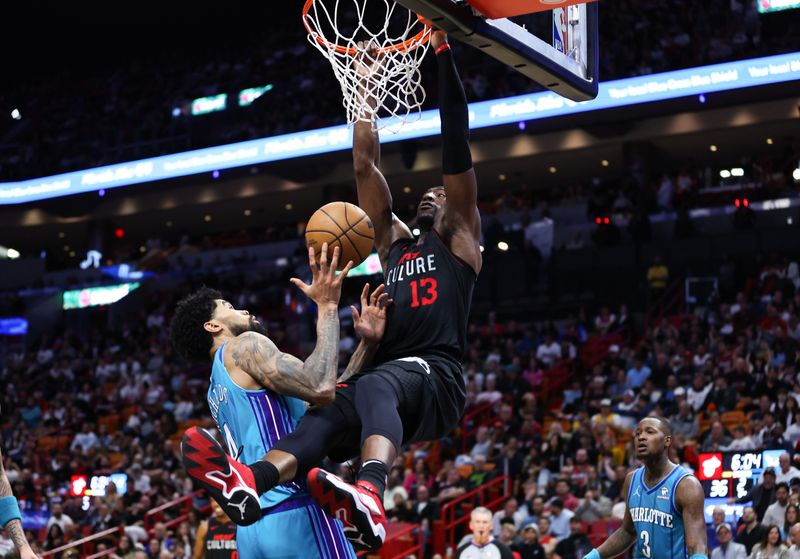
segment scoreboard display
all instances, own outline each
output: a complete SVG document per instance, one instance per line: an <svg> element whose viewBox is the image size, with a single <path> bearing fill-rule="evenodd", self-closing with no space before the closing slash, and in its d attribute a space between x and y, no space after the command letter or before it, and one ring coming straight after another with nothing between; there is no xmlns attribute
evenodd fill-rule
<svg viewBox="0 0 800 559"><path fill-rule="evenodd" d="M702 485L707 499L740 499L746 496L753 487L757 485L764 470L769 467L778 468L778 459L783 450L768 450L764 451L734 451L707 453L703 453L698 456L698 466L696 474Z"/></svg>

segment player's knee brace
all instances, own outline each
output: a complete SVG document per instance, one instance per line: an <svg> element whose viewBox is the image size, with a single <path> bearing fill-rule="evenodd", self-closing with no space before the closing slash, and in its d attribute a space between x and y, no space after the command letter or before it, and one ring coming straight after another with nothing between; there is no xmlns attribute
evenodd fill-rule
<svg viewBox="0 0 800 559"><path fill-rule="evenodd" d="M394 388L389 381L378 374L371 374L359 379L356 394L356 405L362 424L362 445L367 438L373 435L379 435L388 439L399 449L402 443L403 433L402 421L397 409L399 401Z"/></svg>

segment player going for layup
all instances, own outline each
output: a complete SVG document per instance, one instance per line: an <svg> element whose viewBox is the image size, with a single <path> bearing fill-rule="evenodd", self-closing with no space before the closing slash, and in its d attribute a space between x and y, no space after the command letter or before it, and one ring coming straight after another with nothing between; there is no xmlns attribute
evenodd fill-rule
<svg viewBox="0 0 800 559"><path fill-rule="evenodd" d="M704 494L700 483L688 470L669 461L667 452L672 443L672 432L670 423L665 419L658 417L648 417L639 422L634 433L636 457L645 464L627 475L621 492L627 495L626 509L622 525L598 548L591 551L583 559L611 559L621 554L634 545L633 559L708 559L704 512Z"/></svg>
<svg viewBox="0 0 800 559"><path fill-rule="evenodd" d="M209 447L199 430L187 430L183 447L201 452L208 467L188 469L190 474L207 488L216 482L205 475L226 459L242 481L231 483L230 491L213 493L225 509L233 499L251 499L252 487L261 493L309 472L309 488L331 515L344 521L346 537L360 549L374 549L383 543L387 528L382 502L387 473L402 443L434 440L447 434L458 424L465 402L465 389L460 362L466 350L466 329L473 287L482 263L480 248L480 218L477 206L477 187L469 146L468 112L465 94L444 34L436 33L432 40L438 57L440 109L442 124L444 186L428 190L418 207L417 223L423 233L416 242L407 227L392 213L392 195L378 168L379 142L369 123L355 124L354 155L360 205L373 221L388 292L394 303L389 309L386 334L372 360L373 367L349 379L369 356L369 345L359 344L364 353L352 360L337 389L334 405L310 409L294 432L281 439L263 460L246 466L227 458L221 446ZM314 467L327 455L339 463L360 454L362 463L355 486ZM366 328L361 337L380 341L384 326Z"/></svg>
<svg viewBox="0 0 800 559"><path fill-rule="evenodd" d="M305 362L282 352L265 335L262 325L245 310L237 310L216 291L204 288L182 300L178 305L171 326L172 341L177 351L186 358L196 360L211 359L213 364L208 395L209 407L232 456L247 461L258 461L283 437L293 430L305 411L305 401L317 404L329 403L333 398L338 365L339 320L338 307L342 282L352 266L352 261L337 278L335 274L339 251L336 247L329 267L324 246L317 268L313 249L308 252L313 284L308 285L297 279L290 280L318 305L317 345ZM219 503L224 492L230 498L224 511L230 518L260 520L254 524L241 527L236 532L236 550L241 557L297 557L301 548L303 557L326 559L331 557L354 558L352 547L346 542L340 523L327 517L302 487L294 483L273 487L258 498L256 491L239 484L237 495L227 481L239 473L229 468L226 460L215 460L203 454L202 448L218 444L206 431L199 431L195 448L184 449L184 466L191 475L205 475L219 483L204 485ZM249 491L249 498L238 495Z"/></svg>

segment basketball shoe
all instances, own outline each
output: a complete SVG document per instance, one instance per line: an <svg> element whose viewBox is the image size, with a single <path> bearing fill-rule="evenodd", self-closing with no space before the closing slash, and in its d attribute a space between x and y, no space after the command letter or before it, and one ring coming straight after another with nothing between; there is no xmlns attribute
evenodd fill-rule
<svg viewBox="0 0 800 559"><path fill-rule="evenodd" d="M189 475L212 496L232 521L241 526L246 526L257 522L261 517L261 507L253 473L249 467L238 462L229 456L215 438L202 428L192 427L185 432L181 442L181 449L183 465Z"/></svg>
<svg viewBox="0 0 800 559"><path fill-rule="evenodd" d="M347 483L337 476L319 468L314 468L309 472L307 480L309 491L321 507L333 518L338 519L342 522L345 535L357 551L374 551L383 545L386 537L387 522L383 505L377 490L370 482L358 481L355 485Z"/></svg>

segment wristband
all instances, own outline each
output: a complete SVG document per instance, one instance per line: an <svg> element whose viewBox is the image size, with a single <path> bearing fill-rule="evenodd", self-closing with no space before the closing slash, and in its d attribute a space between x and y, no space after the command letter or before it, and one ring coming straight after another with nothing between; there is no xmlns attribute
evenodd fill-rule
<svg viewBox="0 0 800 559"><path fill-rule="evenodd" d="M16 498L12 496L8 496L0 498L0 527L4 527L10 521L16 519L21 521L21 513Z"/></svg>
<svg viewBox="0 0 800 559"><path fill-rule="evenodd" d="M601 557L597 549L591 549L593 550L586 555L585 555L583 559L601 559Z"/></svg>
<svg viewBox="0 0 800 559"><path fill-rule="evenodd" d="M450 45L446 43L439 47L435 50L435 54L438 55L445 51L451 50L450 49Z"/></svg>
<svg viewBox="0 0 800 559"><path fill-rule="evenodd" d="M689 559L708 559L708 556L705 554L692 554Z"/></svg>

